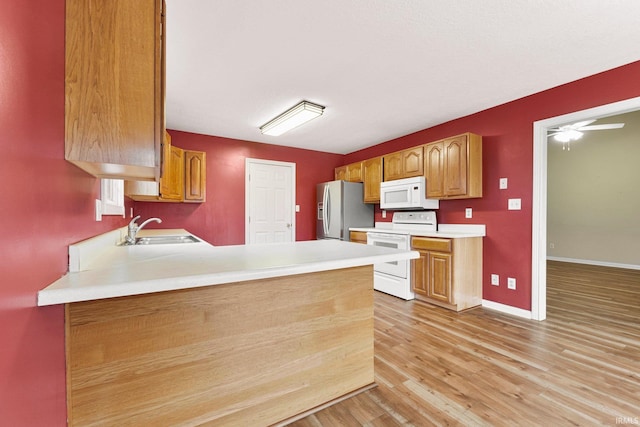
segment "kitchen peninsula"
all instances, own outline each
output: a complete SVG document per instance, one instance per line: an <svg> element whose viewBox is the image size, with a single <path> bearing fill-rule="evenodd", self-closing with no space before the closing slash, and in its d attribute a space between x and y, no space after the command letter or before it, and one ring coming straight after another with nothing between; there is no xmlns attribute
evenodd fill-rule
<svg viewBox="0 0 640 427"><path fill-rule="evenodd" d="M261 245L214 247L204 242L131 246L114 245L124 230L118 230L70 247L70 273L38 293L38 305L65 304L68 425L90 425L96 422L109 425L269 425L286 421L373 385L373 263L417 258L418 253L330 240ZM184 230L144 230L140 235L187 234Z"/></svg>

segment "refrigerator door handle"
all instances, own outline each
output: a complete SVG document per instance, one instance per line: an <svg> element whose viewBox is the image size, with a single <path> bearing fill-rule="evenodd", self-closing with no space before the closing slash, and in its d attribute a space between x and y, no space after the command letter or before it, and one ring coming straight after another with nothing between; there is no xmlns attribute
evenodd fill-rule
<svg viewBox="0 0 640 427"><path fill-rule="evenodd" d="M325 236L327 236L329 232L328 220L329 214L328 216L329 202L329 186L325 184L323 195L323 228Z"/></svg>

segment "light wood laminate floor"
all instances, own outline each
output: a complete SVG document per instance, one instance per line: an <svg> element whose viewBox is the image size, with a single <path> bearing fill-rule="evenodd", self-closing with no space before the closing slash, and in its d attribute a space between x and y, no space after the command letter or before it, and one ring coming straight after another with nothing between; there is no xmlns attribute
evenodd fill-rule
<svg viewBox="0 0 640 427"><path fill-rule="evenodd" d="M458 313L415 301L405 301L376 292L375 303L375 375L379 386L291 424L296 427L323 426L515 426L547 426L636 425L640 424L640 271L554 262L548 262L547 317L544 322L530 321L480 308Z"/></svg>

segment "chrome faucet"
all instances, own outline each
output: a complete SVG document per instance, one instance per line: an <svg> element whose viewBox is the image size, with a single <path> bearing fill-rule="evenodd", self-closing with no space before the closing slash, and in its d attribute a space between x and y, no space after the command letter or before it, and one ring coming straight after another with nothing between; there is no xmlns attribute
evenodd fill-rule
<svg viewBox="0 0 640 427"><path fill-rule="evenodd" d="M131 220L128 226L128 234L125 238L126 244L130 245L134 245L136 241L136 237L138 232L145 226L150 222L154 221L160 223L163 221L159 218L150 218L146 220L140 225L136 224L136 220L140 218L140 214Z"/></svg>

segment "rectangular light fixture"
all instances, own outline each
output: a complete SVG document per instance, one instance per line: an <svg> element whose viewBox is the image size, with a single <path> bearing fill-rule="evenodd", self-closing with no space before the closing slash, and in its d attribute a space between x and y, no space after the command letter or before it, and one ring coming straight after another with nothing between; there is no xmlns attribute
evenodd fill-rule
<svg viewBox="0 0 640 427"><path fill-rule="evenodd" d="M303 101L276 117L260 127L262 134L277 136L282 134L294 128L323 114L324 107L307 101Z"/></svg>

